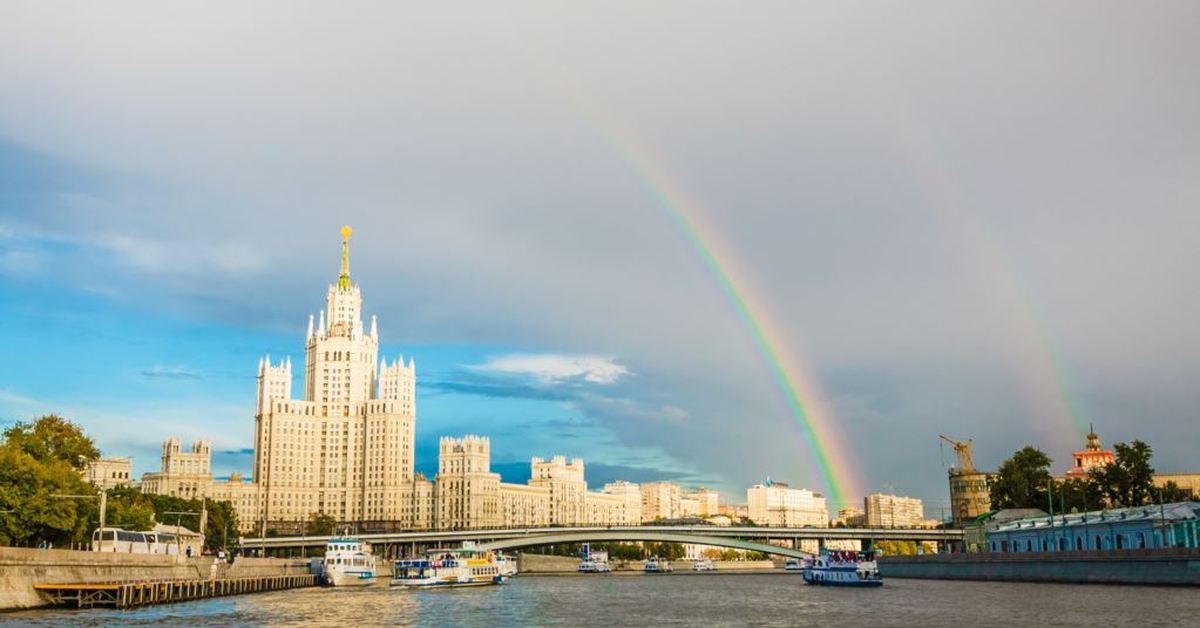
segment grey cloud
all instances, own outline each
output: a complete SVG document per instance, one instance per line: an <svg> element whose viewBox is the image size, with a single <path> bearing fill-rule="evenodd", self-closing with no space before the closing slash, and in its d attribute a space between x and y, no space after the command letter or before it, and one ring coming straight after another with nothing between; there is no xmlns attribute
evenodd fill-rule
<svg viewBox="0 0 1200 628"><path fill-rule="evenodd" d="M941 430L976 437L983 458L996 461L1028 440L1064 459L1075 438L1030 398L1055 393L1045 361L1057 355L1091 420L1114 440L1148 434L1161 468L1186 468L1200 444L1193 420L1198 394L1186 375L1200 367L1200 284L1191 280L1199 217L1194 179L1200 162L1200 83L1190 61L1200 56L1193 12L1187 4L1096 8L1091 3L907 6L781 3L756 11L666 2L630 14L615 4L583 13L555 2L476 8L316 10L288 16L258 4L171 10L151 4L126 13L99 6L0 8L0 136L29 172L0 184L6 233L37 230L91 248L39 251L46 264L4 255L0 266L42 271L115 298L261 328L297 330L337 270L337 225L356 226L351 269L389 344L468 343L617 356L639 377L616 382L605 398L627 399L634 410L677 407L686 420L647 420L628 407L557 390L462 377L420 384L429 391L570 401L625 444L653 445L735 488L767 474L823 489L803 435L737 313L641 177L685 197L755 308L771 311L774 348L805 363L826 394L813 404L832 410L870 489L887 481L933 502L946 494L932 439ZM1027 390L1030 371L1044 387Z"/></svg>

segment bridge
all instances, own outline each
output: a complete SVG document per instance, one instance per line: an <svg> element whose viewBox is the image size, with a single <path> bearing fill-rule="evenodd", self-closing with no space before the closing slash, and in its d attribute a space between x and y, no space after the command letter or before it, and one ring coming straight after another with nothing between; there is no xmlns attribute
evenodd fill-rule
<svg viewBox="0 0 1200 628"><path fill-rule="evenodd" d="M557 527L469 530L414 531L355 535L368 543L383 557L398 557L427 548L449 546L471 541L486 550L503 550L571 543L598 542L668 542L717 546L799 558L811 555L802 549L802 541L816 541L820 547L828 541L856 541L869 544L881 540L948 543L962 541L962 530L846 528L801 528L687 525L605 526ZM241 543L244 550L276 555L286 555L309 548L323 548L330 536L292 536L288 537L242 538Z"/></svg>

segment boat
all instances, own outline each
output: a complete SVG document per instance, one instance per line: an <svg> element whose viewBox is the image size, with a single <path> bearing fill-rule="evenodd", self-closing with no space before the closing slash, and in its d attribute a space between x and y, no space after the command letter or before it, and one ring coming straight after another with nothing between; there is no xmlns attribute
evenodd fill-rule
<svg viewBox="0 0 1200 628"><path fill-rule="evenodd" d="M668 573L674 571L669 561L656 557L652 557L647 559L644 566L644 573Z"/></svg>
<svg viewBox="0 0 1200 628"><path fill-rule="evenodd" d="M576 570L581 573L607 573L611 572L611 568L606 559L599 558L592 556L583 558Z"/></svg>
<svg viewBox="0 0 1200 628"><path fill-rule="evenodd" d="M694 571L716 571L717 567L713 561L708 559L701 559L694 562L692 567Z"/></svg>
<svg viewBox="0 0 1200 628"><path fill-rule="evenodd" d="M883 581L879 572L874 552L838 551L827 551L806 561L803 571L805 583L814 585L864 587L882 587Z"/></svg>
<svg viewBox="0 0 1200 628"><path fill-rule="evenodd" d="M357 539L346 537L335 537L328 541L322 567L322 580L327 585L337 587L370 585L376 583L376 560L370 549L369 545Z"/></svg>
<svg viewBox="0 0 1200 628"><path fill-rule="evenodd" d="M784 569L787 571L803 571L803 565L799 559L790 558L785 561Z"/></svg>
<svg viewBox="0 0 1200 628"><path fill-rule="evenodd" d="M393 575L390 585L411 588L439 588L481 586L501 584L504 579L494 553L468 548L461 549L438 549L427 551L420 557L396 560L393 565Z"/></svg>
<svg viewBox="0 0 1200 628"><path fill-rule="evenodd" d="M498 552L495 556L502 578L509 579L518 574L518 562L516 556L511 556Z"/></svg>

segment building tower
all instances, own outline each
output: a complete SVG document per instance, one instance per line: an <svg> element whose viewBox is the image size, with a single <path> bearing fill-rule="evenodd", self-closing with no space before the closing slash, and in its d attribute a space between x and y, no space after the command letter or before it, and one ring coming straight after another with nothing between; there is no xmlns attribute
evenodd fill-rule
<svg viewBox="0 0 1200 628"><path fill-rule="evenodd" d="M439 469L434 486L435 493L437 526L442 529L473 529L499 527L502 521L499 496L500 474L490 472L490 443L489 438L471 435L460 438L442 437L439 442Z"/></svg>
<svg viewBox="0 0 1200 628"><path fill-rule="evenodd" d="M255 422L255 482L262 489L262 519L280 532L300 528L315 513L326 514L360 532L413 524L417 513L414 501L413 445L415 434L415 364L380 360L377 322L372 316L369 330L364 329L361 290L351 277L349 260L351 229L343 226L340 271L336 281L327 288L325 306L316 319L309 317L305 341L304 384L303 399L291 398L291 360L285 357L277 367L268 357L260 361Z"/></svg>

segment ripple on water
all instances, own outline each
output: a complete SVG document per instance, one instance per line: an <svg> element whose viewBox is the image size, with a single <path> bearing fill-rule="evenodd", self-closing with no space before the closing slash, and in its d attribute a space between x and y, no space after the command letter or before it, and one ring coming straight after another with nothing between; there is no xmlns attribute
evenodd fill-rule
<svg viewBox="0 0 1200 628"><path fill-rule="evenodd" d="M0 615L0 623L39 626L227 626L250 625L293 626L709 626L919 626L932 628L1036 625L1040 626L1151 625L1176 626L1195 625L1200 604L1196 589L1177 588L901 580L891 579L883 588L871 590L805 587L796 575L738 575L717 573L698 575L554 577L521 576L502 586L465 589L409 591L389 588L384 584L358 589L311 588L118 611L98 609L86 611L42 610Z"/></svg>

